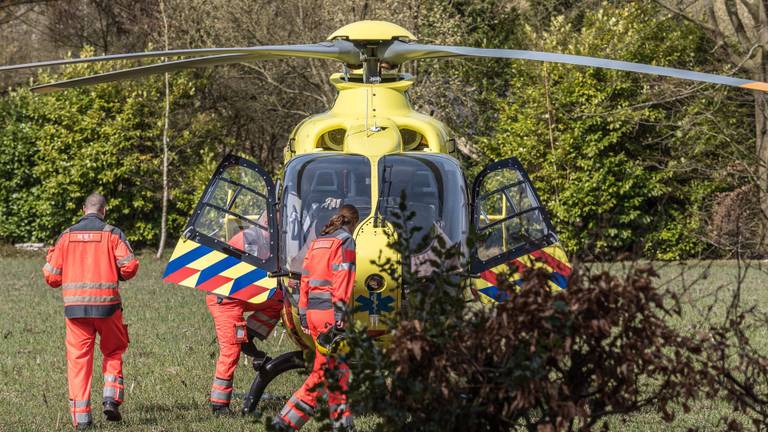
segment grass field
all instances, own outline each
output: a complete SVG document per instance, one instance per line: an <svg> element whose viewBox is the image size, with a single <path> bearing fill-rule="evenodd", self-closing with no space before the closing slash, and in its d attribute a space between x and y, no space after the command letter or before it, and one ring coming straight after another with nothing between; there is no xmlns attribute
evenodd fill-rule
<svg viewBox="0 0 768 432"><path fill-rule="evenodd" d="M189 289L163 284L159 279L165 263L144 255L139 275L135 279L123 285L124 312L132 343L125 357L126 402L122 409L126 421L117 425L107 425L98 411L93 414L97 430L149 431L261 431L263 420L251 417L214 418L210 415L206 399L212 377L217 350L213 334L213 324L204 303L204 294ZM48 288L43 281L40 269L44 263L42 253L0 257L0 277L0 431L48 431L71 430L67 403L63 308L59 291ZM612 421L616 430L683 430L695 426L708 430L719 430L717 423L720 416L729 412L729 407L718 401L706 401L697 405L692 413L680 416L672 425L665 424L651 414L634 416L625 423L619 419ZM304 379L302 374L292 371L274 382L268 391L274 400L261 403L266 415L271 417ZM704 296L719 286L734 281L736 271L733 263L716 263L708 270L709 276L692 293L693 297ZM751 269L745 281L744 301L768 307L767 277L764 269ZM236 375L234 408L238 409L254 374L244 356ZM287 336L281 340L282 329L278 328L265 347L272 355L294 349ZM101 390L100 355L97 354L94 372L92 401L94 409L100 405ZM663 279L678 285L681 265L667 265L662 271ZM367 415L357 421L359 430L373 430L376 417ZM688 266L689 277L703 269L701 265ZM311 421L304 430L317 430ZM757 335L768 345L768 335Z"/></svg>

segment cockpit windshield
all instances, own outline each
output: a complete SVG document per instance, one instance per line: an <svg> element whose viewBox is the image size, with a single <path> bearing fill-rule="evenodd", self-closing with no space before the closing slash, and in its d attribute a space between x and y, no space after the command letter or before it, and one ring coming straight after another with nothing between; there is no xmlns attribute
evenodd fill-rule
<svg viewBox="0 0 768 432"><path fill-rule="evenodd" d="M411 246L416 262L420 261L418 253L428 253L431 245L428 236L442 236L448 245L453 245L466 239L468 227L467 193L464 178L458 162L449 156L436 154L402 154L383 157L378 163L380 187L378 212L387 220L394 220L394 213L398 210L401 194L405 191L407 211L414 213L414 218L408 222L408 228L419 227L420 229L411 240Z"/></svg>
<svg viewBox="0 0 768 432"><path fill-rule="evenodd" d="M284 241L280 242L284 252L281 255L285 261L283 267L292 272L301 272L304 257L307 245L318 236L324 226L343 204L351 204L357 207L362 221L371 213L371 168L369 160L363 156L351 155L333 155L313 154L296 157L286 167L284 178L285 183L282 196L282 208L280 214L281 226Z"/></svg>

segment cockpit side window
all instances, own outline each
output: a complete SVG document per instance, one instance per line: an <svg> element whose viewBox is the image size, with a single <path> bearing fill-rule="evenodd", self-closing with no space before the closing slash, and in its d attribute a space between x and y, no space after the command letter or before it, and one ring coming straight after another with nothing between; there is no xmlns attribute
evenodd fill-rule
<svg viewBox="0 0 768 432"><path fill-rule="evenodd" d="M362 219L371 213L371 167L368 158L356 155L339 155L315 154L300 156L292 160L286 168L282 193L281 230L284 240L281 244L284 268L293 272L300 272L307 246L320 232L329 219L344 204L351 204L357 206Z"/></svg>

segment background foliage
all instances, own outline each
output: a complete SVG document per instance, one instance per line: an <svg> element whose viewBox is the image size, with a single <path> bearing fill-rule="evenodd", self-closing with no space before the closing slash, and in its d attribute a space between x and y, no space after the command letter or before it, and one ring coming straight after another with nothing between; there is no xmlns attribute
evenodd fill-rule
<svg viewBox="0 0 768 432"><path fill-rule="evenodd" d="M459 138L469 179L488 161L516 155L527 167L568 250L585 258L610 258L624 254L669 259L728 255L751 240L733 237L730 226L755 224L758 205L749 189L754 168L752 107L747 93L667 79L561 65L485 60L455 62L420 61L405 67L420 80L411 95L416 108L448 122ZM719 73L730 72L704 32L651 2L536 0L509 2L498 0L454 1L449 0L364 2L315 0L304 2L166 0L171 48L316 42L343 24L360 19L388 19L411 29L425 42L542 50L598 56ZM24 90L30 83L106 70L107 66L78 66L41 74L29 72L7 73L1 77L8 88L0 104L0 173L0 242L48 241L74 220L82 198L94 189L111 197L111 216L139 246L153 246L159 237L161 168L162 80L157 78L34 97ZM326 78L337 66L319 61L284 60L229 66L172 75L170 234L177 236L215 162L229 150L249 157L276 172L288 132L306 115L323 111L333 102L334 92ZM0 28L4 64L51 58L71 52L113 53L156 48L162 39L158 1L71 0L12 4ZM754 237L757 231L741 230Z"/></svg>

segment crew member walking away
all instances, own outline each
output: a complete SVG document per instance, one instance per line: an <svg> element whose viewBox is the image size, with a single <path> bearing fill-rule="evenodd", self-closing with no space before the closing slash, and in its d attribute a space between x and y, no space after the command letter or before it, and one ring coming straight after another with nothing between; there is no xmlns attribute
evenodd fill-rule
<svg viewBox="0 0 768 432"><path fill-rule="evenodd" d="M253 339L265 340L279 321L283 303L283 293L277 289L271 298L261 303L255 304L233 298L212 294L206 295L206 303L213 318L219 350L215 373L209 399L214 415L228 415L233 413L229 408L232 397L234 373L238 363L243 345L249 349L245 352L253 358L255 363L266 360L266 354L255 347ZM269 234L253 227L241 231L230 239L229 245L259 257L269 256ZM246 320L243 315L247 312L252 312Z"/></svg>
<svg viewBox="0 0 768 432"><path fill-rule="evenodd" d="M313 241L305 257L300 287L299 314L302 328L306 333L310 333L316 346L318 335L327 331L333 326L344 328L344 311L353 291L355 276L355 263L356 259L355 244L352 234L359 220L358 210L352 205L347 204L342 206L337 214L333 216L322 231L321 236ZM326 356L316 349L313 370L303 385L289 400L274 421L276 428L284 430L299 430L313 415L321 392L327 393L330 412L334 430L352 430L353 420L345 395L349 379L349 368L344 362L331 356ZM341 392L329 391L325 385L324 368L338 370Z"/></svg>
<svg viewBox="0 0 768 432"><path fill-rule="evenodd" d="M120 229L105 222L106 208L106 199L97 192L87 196L83 208L84 216L74 225L65 230L49 250L43 271L46 282L53 288L61 287L65 311L66 335L66 349L69 404L73 424L77 430L86 430L92 425L91 404L91 387L94 347L97 333L100 337L99 345L103 358L102 370L104 379L103 398L103 411L108 421L120 421L122 418L118 408L124 399L124 386L122 368L122 356L129 344L127 328L123 322L121 299L118 286L120 280L127 281L136 275L139 265L124 234Z"/></svg>

